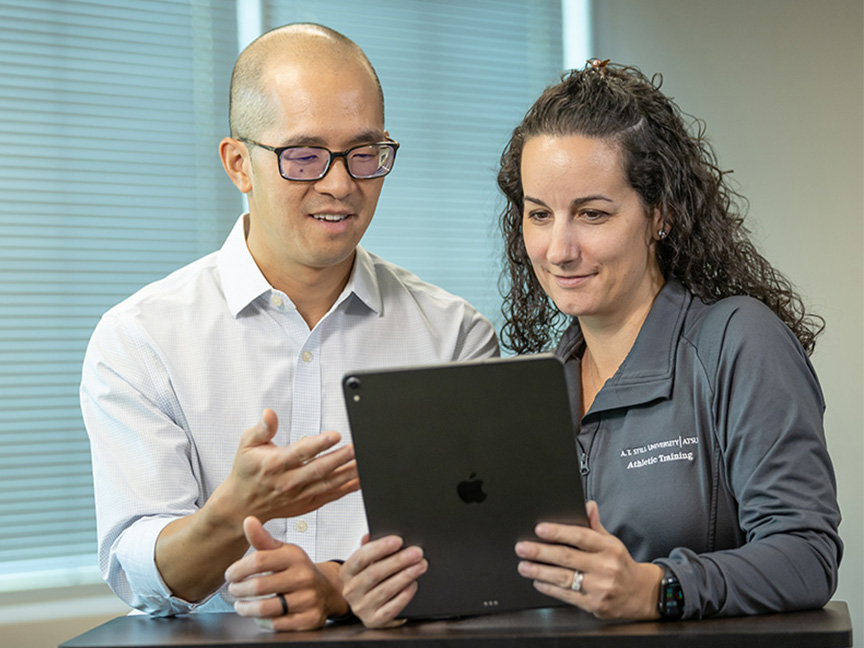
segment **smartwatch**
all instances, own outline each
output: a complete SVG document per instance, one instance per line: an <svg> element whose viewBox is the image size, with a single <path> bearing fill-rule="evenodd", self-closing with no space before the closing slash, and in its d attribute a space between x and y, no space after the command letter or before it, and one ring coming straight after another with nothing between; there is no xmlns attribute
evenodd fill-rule
<svg viewBox="0 0 864 648"><path fill-rule="evenodd" d="M664 565L663 568L663 576L660 585L658 608L661 619L666 620L677 620L682 617L684 610L684 595L680 584L677 578L671 570Z"/></svg>

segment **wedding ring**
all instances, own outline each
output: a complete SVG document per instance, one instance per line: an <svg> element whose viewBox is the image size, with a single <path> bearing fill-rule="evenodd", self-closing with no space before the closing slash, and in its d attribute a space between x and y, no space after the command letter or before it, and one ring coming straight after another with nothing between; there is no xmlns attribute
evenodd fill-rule
<svg viewBox="0 0 864 648"><path fill-rule="evenodd" d="M581 592L584 575L583 571L574 570L573 578L570 587L571 590L575 592Z"/></svg>
<svg viewBox="0 0 864 648"><path fill-rule="evenodd" d="M284 594L278 593L275 597L280 601L282 608L282 616L288 615L289 609Z"/></svg>

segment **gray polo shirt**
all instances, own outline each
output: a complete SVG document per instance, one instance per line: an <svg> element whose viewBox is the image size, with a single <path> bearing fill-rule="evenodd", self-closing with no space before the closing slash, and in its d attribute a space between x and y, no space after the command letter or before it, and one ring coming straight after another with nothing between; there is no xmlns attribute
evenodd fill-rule
<svg viewBox="0 0 864 648"><path fill-rule="evenodd" d="M703 304L674 279L660 291L630 353L576 427L586 497L597 501L603 527L623 541L635 560L668 565L679 579L685 596L685 618L747 614L818 607L826 604L835 590L842 545L837 530L840 519L833 468L826 447L822 423L824 400L812 365L792 332L763 303L748 297L727 298L710 305ZM565 360L575 420L579 421L581 357L585 346L575 319L559 345L557 354Z"/></svg>

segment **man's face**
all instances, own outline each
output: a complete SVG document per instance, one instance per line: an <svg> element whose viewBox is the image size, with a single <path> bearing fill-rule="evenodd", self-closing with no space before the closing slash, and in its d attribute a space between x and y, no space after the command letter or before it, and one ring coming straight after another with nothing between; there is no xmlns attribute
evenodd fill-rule
<svg viewBox="0 0 864 648"><path fill-rule="evenodd" d="M354 251L372 219L384 179L356 180L349 175L342 158L335 159L325 177L315 182L288 181L280 177L277 158L272 152L249 145L251 190L248 194L250 209L250 225L247 241L251 253L271 284L282 285L284 277L294 281L315 278L321 270L348 274L353 262ZM300 65L274 65L266 72L266 85L276 118L274 124L248 137L270 146L311 145L325 147L333 152L344 151L354 146L381 141L386 138L377 86L367 69L355 62L313 62Z"/></svg>

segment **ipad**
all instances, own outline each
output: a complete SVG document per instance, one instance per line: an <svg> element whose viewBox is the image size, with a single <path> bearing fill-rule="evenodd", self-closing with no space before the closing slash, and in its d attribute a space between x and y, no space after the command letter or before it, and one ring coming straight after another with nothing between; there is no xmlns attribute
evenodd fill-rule
<svg viewBox="0 0 864 648"><path fill-rule="evenodd" d="M417 593L402 615L407 618L440 618L560 605L559 601L536 592L530 580L518 575L514 544L522 539L536 539L532 529L541 521L588 525L567 386L562 362L552 354L383 370L349 372L342 381L371 539L397 533L410 545L422 546L430 567L419 580Z"/></svg>

